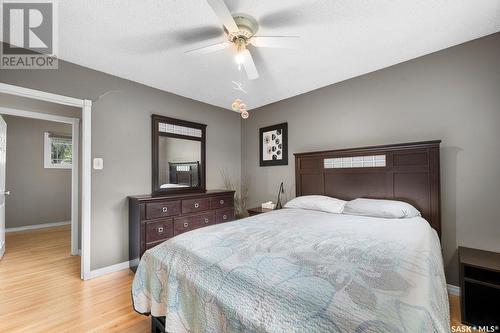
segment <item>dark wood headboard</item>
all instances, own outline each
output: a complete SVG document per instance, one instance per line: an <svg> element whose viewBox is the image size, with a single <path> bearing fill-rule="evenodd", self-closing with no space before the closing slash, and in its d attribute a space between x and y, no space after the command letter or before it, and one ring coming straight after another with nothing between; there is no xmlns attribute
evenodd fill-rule
<svg viewBox="0 0 500 333"><path fill-rule="evenodd" d="M296 196L318 194L349 200L361 197L370 198L399 200L407 202L416 207L441 237L440 182L440 154L439 150L440 140L337 150L302 153L295 153L296 183ZM375 164L382 165L383 154L385 158L385 166L371 166ZM370 163L371 156L376 156L377 162ZM364 156L367 162L360 162L360 156ZM359 167L360 163L366 163L369 167ZM346 158L343 162L337 158ZM353 156L354 160L348 159ZM345 167L341 166L344 161Z"/></svg>
<svg viewBox="0 0 500 333"><path fill-rule="evenodd" d="M194 162L168 162L169 166L169 183L174 184L186 185L190 187L195 187L199 186L200 182L200 166L199 168L200 161ZM186 170L178 170L177 166L181 166L189 168Z"/></svg>

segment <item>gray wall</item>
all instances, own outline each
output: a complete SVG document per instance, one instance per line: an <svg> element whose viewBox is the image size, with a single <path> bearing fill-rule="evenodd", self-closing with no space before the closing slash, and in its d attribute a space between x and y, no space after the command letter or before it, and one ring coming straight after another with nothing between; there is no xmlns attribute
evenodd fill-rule
<svg viewBox="0 0 500 333"><path fill-rule="evenodd" d="M127 195L149 193L151 189L150 114L157 113L207 124L207 188L223 187L219 169L226 168L236 177L246 173L252 177L249 205L256 205L265 200L274 199L280 180L286 181L288 193L293 193L294 185L293 152L317 150L433 139L442 139L442 171L443 243L446 271L450 283L457 284L456 246L461 245L500 251L500 230L496 209L500 202L496 193L500 186L498 175L500 163L500 151L497 146L500 138L500 33L481 39L252 111L250 119L241 123L237 114L61 61L59 70L0 70L0 82L8 83L69 96L94 100L92 124L92 156L104 158L104 170L92 172L92 253L91 264L94 269L128 260ZM289 123L290 166L259 168L258 163L258 128L284 121ZM0 105L6 101L0 95Z"/></svg>
<svg viewBox="0 0 500 333"><path fill-rule="evenodd" d="M3 117L7 124L7 143L6 188L11 191L11 195L6 198L6 228L10 228L47 223L69 221L71 217L71 169L44 169L44 132L54 132L71 135L72 130L71 125L32 119L4 115Z"/></svg>
<svg viewBox="0 0 500 333"><path fill-rule="evenodd" d="M220 173L221 169L226 168L232 172L235 179L239 179L241 170L241 126L238 114L176 95L164 92L136 83L62 61L59 61L59 70L0 70L0 81L6 83L78 98L94 100L92 111L92 157L104 157L104 170L92 170L92 225L91 268L96 269L128 260L128 207L127 196L131 195L151 193L151 120L150 115L154 113L207 124L207 189L223 188L224 183ZM0 107L6 99L0 98ZM37 103L31 106L36 109ZM168 80L168 72L164 78Z"/></svg>
<svg viewBox="0 0 500 333"><path fill-rule="evenodd" d="M293 153L310 151L436 139L442 139L441 161L443 234L442 239L446 272L449 283L458 284L458 274L456 248L460 245L495 251L500 251L500 224L498 216L500 180L500 62L500 34L496 34L385 69L251 111L250 119L242 122L242 175L248 174L252 179L249 204L253 206L275 198L280 180L285 182L289 192L294 192L294 162ZM289 127L289 166L259 167L258 146L258 128L286 121Z"/></svg>

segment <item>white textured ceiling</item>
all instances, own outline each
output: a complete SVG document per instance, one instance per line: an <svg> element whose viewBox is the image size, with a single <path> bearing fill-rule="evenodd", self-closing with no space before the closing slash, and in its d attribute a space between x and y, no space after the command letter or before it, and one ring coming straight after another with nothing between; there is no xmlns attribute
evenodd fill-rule
<svg viewBox="0 0 500 333"><path fill-rule="evenodd" d="M230 49L196 57L184 55L184 51L225 40L218 20L205 0L144 0L138 1L110 0L59 0L59 58L84 66L145 84L163 90L228 109L235 97L242 97L250 109L281 100L477 38L500 31L500 0L299 0L226 0L231 13L247 13L256 18L261 25L257 35L301 35L299 49L291 50L250 47L261 77L253 82L247 79L244 71L238 71ZM234 91L232 81L241 81L248 95Z"/></svg>

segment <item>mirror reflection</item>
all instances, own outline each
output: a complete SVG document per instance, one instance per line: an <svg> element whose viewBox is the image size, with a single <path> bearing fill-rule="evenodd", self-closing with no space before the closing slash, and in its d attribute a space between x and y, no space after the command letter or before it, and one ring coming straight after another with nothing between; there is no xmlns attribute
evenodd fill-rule
<svg viewBox="0 0 500 333"><path fill-rule="evenodd" d="M162 136L158 136L158 151L158 176L160 189L172 189L196 187L200 186L200 167L202 152L202 143L199 141Z"/></svg>

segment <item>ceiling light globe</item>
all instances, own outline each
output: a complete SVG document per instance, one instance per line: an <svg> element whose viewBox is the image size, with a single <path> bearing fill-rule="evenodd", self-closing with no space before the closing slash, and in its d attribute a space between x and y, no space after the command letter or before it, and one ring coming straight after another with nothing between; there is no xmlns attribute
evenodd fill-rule
<svg viewBox="0 0 500 333"><path fill-rule="evenodd" d="M244 56L242 52L238 52L235 56L235 60L236 64L241 65L244 63Z"/></svg>
<svg viewBox="0 0 500 333"><path fill-rule="evenodd" d="M238 111L240 106L240 103L236 101L234 101L231 106L232 110L234 111Z"/></svg>
<svg viewBox="0 0 500 333"><path fill-rule="evenodd" d="M246 104L242 103L239 105L239 111L242 112L246 111Z"/></svg>
<svg viewBox="0 0 500 333"><path fill-rule="evenodd" d="M249 114L248 111L242 111L241 113L241 117L244 119L248 119L249 118Z"/></svg>

